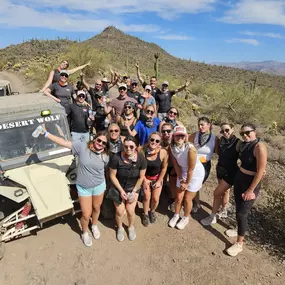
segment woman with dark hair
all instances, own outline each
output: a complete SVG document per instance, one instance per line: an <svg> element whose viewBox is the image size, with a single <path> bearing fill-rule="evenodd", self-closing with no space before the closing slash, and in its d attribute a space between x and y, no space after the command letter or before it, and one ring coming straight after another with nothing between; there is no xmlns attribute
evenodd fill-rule
<svg viewBox="0 0 285 285"><path fill-rule="evenodd" d="M64 147L71 149L73 154L78 156L78 168L77 172L76 185L78 193L80 206L82 211L82 216L80 220L82 229L82 238L84 245L88 247L92 245L92 240L88 232L88 227L91 216L92 218L92 232L95 239L99 239L100 235L100 232L97 225L100 212L100 208L104 197L104 193L106 189L105 172L105 168L107 165L109 160L108 151L107 134L104 132L99 132L95 135L94 139L87 144L83 142L79 141L74 142L68 141L62 138L49 133L43 124L43 130L42 134L48 139Z"/></svg>
<svg viewBox="0 0 285 285"><path fill-rule="evenodd" d="M162 189L163 184L163 180L167 170L168 160L168 154L166 150L161 148L161 135L157 132L151 133L146 146L145 147L145 155L147 162L147 166L146 173L143 184L144 197L143 204L142 225L147 226L151 223L156 223L156 216L155 211L159 203L160 196Z"/></svg>
<svg viewBox="0 0 285 285"><path fill-rule="evenodd" d="M69 63L67 60L63 60L57 68L49 72L48 80L47 80L44 86L40 91L41 92L42 92L50 86L51 84L56 83L60 80L60 73L62 70L66 70L68 71L68 74L71 75L78 71L82 70L82 69L91 64L91 62L88 62L88 63L78 67L71 69L67 70L68 68L69 67Z"/></svg>
<svg viewBox="0 0 285 285"><path fill-rule="evenodd" d="M108 128L108 135L110 150L110 154L116 154L122 151L123 151L123 142L125 138L124 136L121 136L120 131L119 125L115 123L111 123Z"/></svg>
<svg viewBox="0 0 285 285"><path fill-rule="evenodd" d="M121 130L121 134L124 136L128 136L130 134L129 133L128 129L133 130L137 122L137 116L135 103L134 103L130 101L126 101L124 105L124 109L122 115L116 117L116 120Z"/></svg>
<svg viewBox="0 0 285 285"><path fill-rule="evenodd" d="M187 142L187 132L185 127L181 126L174 127L173 140L170 147L171 153L171 157L174 168L177 174L176 191L175 208L175 212L173 217L169 222L169 226L173 228L176 226L178 229L183 230L189 222L192 206L192 202L198 192L202 186L203 181L205 172L201 162L200 161L195 148L191 143ZM178 222L181 209L183 200L184 202L184 215L180 221Z"/></svg>
<svg viewBox="0 0 285 285"><path fill-rule="evenodd" d="M257 138L256 127L250 123L242 125L240 133L243 141L240 147L239 158L241 163L234 182L234 192L236 208L237 231L231 229L226 231L226 236L233 237L237 236L237 240L231 247L227 249L227 253L231 256L235 256L243 250L244 237L248 226L248 215L255 201L259 194L261 186L261 181L266 169L267 161L267 150L265 145L261 143L259 138Z"/></svg>
<svg viewBox="0 0 285 285"><path fill-rule="evenodd" d="M218 162L216 168L217 177L218 181L218 185L214 192L214 198L212 212L209 216L201 220L201 223L206 226L211 224L215 224L217 221L216 216L221 205L222 209L218 216L223 217L227 217L227 210L226 208L229 202L229 192L234 183L235 178L238 168L237 162L239 153L240 141L234 134L234 128L233 124L227 123L222 123L220 127L221 138L220 139L218 152L219 156Z"/></svg>
<svg viewBox="0 0 285 285"><path fill-rule="evenodd" d="M123 143L124 151L112 156L109 163L110 173L110 177L112 185L107 196L109 199L113 200L116 210L116 220L118 228L117 233L117 241L124 241L124 230L122 222L125 210L127 214L129 224L128 228L129 240L133 241L136 237L136 234L134 226L135 218L135 209L137 202L138 196L145 174L147 165L146 160L143 154L137 151L136 138L127 135Z"/></svg>
<svg viewBox="0 0 285 285"><path fill-rule="evenodd" d="M212 123L208 117L203 116L198 119L198 126L199 130L191 135L189 138L189 142L193 143L197 150L198 156L204 167L205 171L205 175L203 183L205 183L209 176L211 168L211 159L214 153L217 153L218 146L219 144L219 140L212 131ZM196 213L200 207L201 209L199 191L195 197L195 201L192 212Z"/></svg>
<svg viewBox="0 0 285 285"><path fill-rule="evenodd" d="M174 129L177 125L183 126L183 124L177 120L179 117L179 112L177 108L173 107L171 107L167 112L167 116L161 121L159 129L161 130L162 126L166 123L168 123L172 125Z"/></svg>

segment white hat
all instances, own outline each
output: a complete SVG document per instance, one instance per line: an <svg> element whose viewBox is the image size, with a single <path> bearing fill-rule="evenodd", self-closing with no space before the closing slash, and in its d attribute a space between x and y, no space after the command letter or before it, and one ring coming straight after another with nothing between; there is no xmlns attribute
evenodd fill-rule
<svg viewBox="0 0 285 285"><path fill-rule="evenodd" d="M174 137L176 135L187 135L187 131L185 127L183 126L176 126L174 129L173 133Z"/></svg>

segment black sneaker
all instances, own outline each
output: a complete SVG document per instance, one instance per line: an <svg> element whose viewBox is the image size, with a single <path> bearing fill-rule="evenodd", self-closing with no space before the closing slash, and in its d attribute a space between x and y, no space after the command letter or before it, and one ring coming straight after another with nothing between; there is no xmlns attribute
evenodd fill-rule
<svg viewBox="0 0 285 285"><path fill-rule="evenodd" d="M156 215L154 211L150 211L149 213L149 217L150 223L155 223L156 221Z"/></svg>
<svg viewBox="0 0 285 285"><path fill-rule="evenodd" d="M145 215L143 212L142 217L142 223L145 227L149 226L150 222L148 215Z"/></svg>

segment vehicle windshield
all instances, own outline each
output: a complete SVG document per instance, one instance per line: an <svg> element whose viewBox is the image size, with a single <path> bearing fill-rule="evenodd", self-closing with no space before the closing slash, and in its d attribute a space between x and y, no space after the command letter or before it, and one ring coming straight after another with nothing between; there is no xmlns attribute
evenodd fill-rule
<svg viewBox="0 0 285 285"><path fill-rule="evenodd" d="M30 155L36 153L45 152L49 155L55 154L60 152L63 148L47 139L42 135L40 135L37 137L32 136L32 135L38 126L44 123L48 131L53 134L67 139L68 130L67 128L66 119L61 115L57 114L43 118L43 117L30 118L23 120L17 120L9 121L4 123L0 122L0 160L4 161Z"/></svg>

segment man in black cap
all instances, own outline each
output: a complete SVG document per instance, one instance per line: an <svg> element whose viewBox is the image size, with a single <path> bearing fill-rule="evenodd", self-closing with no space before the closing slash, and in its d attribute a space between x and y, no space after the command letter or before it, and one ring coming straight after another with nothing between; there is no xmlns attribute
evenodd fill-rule
<svg viewBox="0 0 285 285"><path fill-rule="evenodd" d="M141 94L138 90L138 82L136 80L132 80L131 82L131 86L130 90L127 91L127 95L132 98L133 98L139 102L140 96L141 98Z"/></svg>

